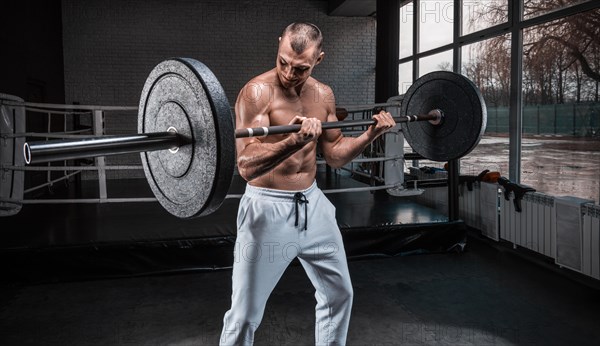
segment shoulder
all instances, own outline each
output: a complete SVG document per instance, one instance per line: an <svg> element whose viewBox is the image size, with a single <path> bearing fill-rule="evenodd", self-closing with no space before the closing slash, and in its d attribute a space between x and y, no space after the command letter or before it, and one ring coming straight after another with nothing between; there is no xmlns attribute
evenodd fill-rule
<svg viewBox="0 0 600 346"><path fill-rule="evenodd" d="M335 98L333 89L328 85L312 77L311 76L307 82L310 92L314 94L315 99L324 104L329 105L335 105Z"/></svg>
<svg viewBox="0 0 600 346"><path fill-rule="evenodd" d="M235 106L236 123L240 126L246 127L269 126L269 116L273 92L272 74L269 71L253 78L243 86L238 95Z"/></svg>
<svg viewBox="0 0 600 346"><path fill-rule="evenodd" d="M246 83L242 88L239 93L237 102L252 103L257 104L264 104L269 102L269 99L273 92L273 78L274 74L273 71L268 71L264 73L253 78Z"/></svg>
<svg viewBox="0 0 600 346"><path fill-rule="evenodd" d="M334 93L332 88L328 85L312 77L311 76L309 80L308 81L311 88L319 97L320 95L320 99L327 101L333 101L334 99Z"/></svg>

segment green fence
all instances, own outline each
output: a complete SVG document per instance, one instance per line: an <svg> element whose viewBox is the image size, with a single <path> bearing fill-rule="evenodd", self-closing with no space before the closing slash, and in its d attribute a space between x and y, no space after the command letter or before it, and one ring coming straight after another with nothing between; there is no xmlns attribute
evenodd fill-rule
<svg viewBox="0 0 600 346"><path fill-rule="evenodd" d="M576 103L545 105L528 105L523 108L523 133L530 134L546 134L565 135L583 137L600 137L600 102L585 102L583 103ZM508 133L509 127L509 112L508 107L488 107L488 118L486 132L495 133Z"/></svg>

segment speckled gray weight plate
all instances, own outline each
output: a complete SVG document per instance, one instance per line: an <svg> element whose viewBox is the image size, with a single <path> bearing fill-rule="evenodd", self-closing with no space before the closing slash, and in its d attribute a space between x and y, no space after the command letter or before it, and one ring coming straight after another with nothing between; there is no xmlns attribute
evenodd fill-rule
<svg viewBox="0 0 600 346"><path fill-rule="evenodd" d="M164 150L142 152L141 157L145 175L154 194L162 206L170 213L181 218L189 218L207 215L216 210L222 203L229 189L234 169L235 157L234 128L230 105L220 84L208 67L198 61L187 58L174 58L159 63L151 72L145 83L140 100L138 119L138 129L139 133L164 132L172 128L189 140L191 144L183 145L175 152Z"/></svg>
<svg viewBox="0 0 600 346"><path fill-rule="evenodd" d="M401 115L425 114L434 109L442 109L444 117L440 125L434 125L426 121L406 123L402 124L403 133L408 143L417 153L430 160L442 162L463 157L473 150L479 142L485 130L487 121L487 109L483 98L477 87L467 78L459 74L447 71L437 71L425 75L416 80L407 91L402 101L401 110Z"/></svg>

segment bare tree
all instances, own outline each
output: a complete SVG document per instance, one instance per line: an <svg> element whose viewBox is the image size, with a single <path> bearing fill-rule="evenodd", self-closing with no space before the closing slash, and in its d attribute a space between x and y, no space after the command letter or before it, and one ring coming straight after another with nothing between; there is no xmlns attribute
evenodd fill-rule
<svg viewBox="0 0 600 346"><path fill-rule="evenodd" d="M546 104L598 100L598 85L600 81L600 9L587 12L544 23L524 30L524 56L523 95L525 104ZM499 105L508 100L510 77L510 64L509 35L503 35L472 45L478 56L470 61L464 68L464 73L475 80L481 88L487 100ZM507 1L492 0L483 2L486 6L471 6L469 10L470 16L465 23L472 28L480 28L482 19L494 25L507 20ZM524 16L529 18L577 3L582 0L524 0Z"/></svg>
<svg viewBox="0 0 600 346"><path fill-rule="evenodd" d="M597 59L593 56L600 44L600 10L594 10L582 14L566 17L548 23L542 24L536 27L539 32L540 39L532 43L530 49L539 49L552 41L559 43L563 48L580 66L582 72L590 78L596 81L600 81L600 67L596 63ZM528 11L533 14L547 12L557 7L564 7L579 1L573 0L555 0L551 1L535 0L526 0L524 4L526 12Z"/></svg>

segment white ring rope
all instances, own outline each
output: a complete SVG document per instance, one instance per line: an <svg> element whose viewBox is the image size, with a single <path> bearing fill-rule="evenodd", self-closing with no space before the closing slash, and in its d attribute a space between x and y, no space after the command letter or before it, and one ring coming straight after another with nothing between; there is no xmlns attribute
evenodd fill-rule
<svg viewBox="0 0 600 346"><path fill-rule="evenodd" d="M89 132L92 130L88 129L83 129L81 130L61 132L42 133L32 132L18 133L2 135L1 137L8 138L35 137L33 138L49 138L66 139L71 138L75 139L80 138L84 139L87 138L91 138L98 137L95 135L89 135L73 134L78 133Z"/></svg>
<svg viewBox="0 0 600 346"><path fill-rule="evenodd" d="M18 171L98 171L98 166L33 166L23 166L5 165L0 166L2 169ZM105 166L101 168L104 170L139 170L143 169L143 165L113 165L111 166Z"/></svg>
<svg viewBox="0 0 600 346"><path fill-rule="evenodd" d="M374 157L370 158L369 157L363 158L357 158L353 159L350 163L358 163L375 162L379 162L397 160L403 160L404 158L403 156L397 155L395 156ZM317 160L316 163L320 165L325 164L326 164L326 160Z"/></svg>
<svg viewBox="0 0 600 346"><path fill-rule="evenodd" d="M62 204L73 203L77 204L100 203L126 203L149 202L155 202L158 200L154 197L134 197L130 198L93 198L71 199L33 199L29 200L1 199L2 202L7 202L25 204ZM357 187L333 189L326 189L322 190L323 193L328 194L356 192L371 191L402 188L402 184L388 184L388 185ZM244 195L240 194L229 194L224 198L229 199L239 199ZM31 189L24 192L25 193L31 191Z"/></svg>
<svg viewBox="0 0 600 346"><path fill-rule="evenodd" d="M139 107L129 106L70 105L22 102L7 100L2 100L0 104L24 107L27 111L60 114L88 115L92 111L136 111ZM2 202L13 202L25 204L49 204L72 203L116 203L139 202L154 202L158 200L153 197L136 197L132 198L93 198L71 199L49 199L21 200L3 199ZM98 171L98 166L19 166L9 165L0 167L5 170L24 171L58 171L71 172L59 178L24 191L24 194L55 183L85 171ZM76 134L91 131L88 129L50 133L37 133L31 132L8 134L2 136L8 138L28 137L41 138L83 138L96 137L92 135ZM401 184L391 184L386 185L344 188L322 190L328 194L349 192L372 191L403 188ZM393 102L339 106L350 113L368 112L378 107L400 107L400 101ZM397 156L354 158L351 163L381 162L395 160L404 160L404 156L396 155ZM138 170L144 168L140 165L115 165L102 167L103 170ZM241 198L242 194L229 194L225 198ZM318 165L326 164L326 160L315 160ZM264 136L268 135L269 129L263 126ZM252 137L252 129L248 129ZM362 131L351 131L358 133Z"/></svg>
<svg viewBox="0 0 600 346"><path fill-rule="evenodd" d="M386 108L387 107L398 107L402 106L400 100L395 102L377 103L369 104L349 105L345 106L341 105L336 107L342 108L349 112L355 113L363 111L371 111L375 108L380 107Z"/></svg>
<svg viewBox="0 0 600 346"><path fill-rule="evenodd" d="M3 104L13 106L17 106L28 107L37 109L41 111L56 110L101 110L111 111L126 110L138 110L138 107L134 106L111 106L89 105L70 105L60 104L40 103L24 102L20 102L9 100L2 100L0 104Z"/></svg>
<svg viewBox="0 0 600 346"><path fill-rule="evenodd" d="M112 106L90 105L75 105L27 102L22 102L10 100L0 100L0 105L19 106L28 108L27 110L44 112L62 110L85 110L89 111L93 110L116 111L137 111L139 107L135 106ZM346 111L351 112L370 111L374 108L381 107L401 107L401 99L393 102L376 103L368 104L360 104L338 105L337 108L344 108ZM231 107L233 112L234 108L235 107Z"/></svg>

